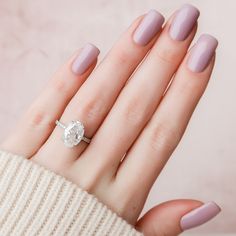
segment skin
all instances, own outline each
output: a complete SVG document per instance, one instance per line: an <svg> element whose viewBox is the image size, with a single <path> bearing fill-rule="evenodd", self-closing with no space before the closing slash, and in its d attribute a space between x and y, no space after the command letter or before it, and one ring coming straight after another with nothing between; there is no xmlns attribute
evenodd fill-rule
<svg viewBox="0 0 236 236"><path fill-rule="evenodd" d="M60 68L49 82L47 86L26 112L20 121L17 130L1 144L1 148L21 155L65 177L87 191L95 195L104 203L130 223L149 236L177 235L181 232L180 223L181 217L203 203L193 200L176 200L164 203L153 208L140 219L138 219L151 187L178 144L182 136L194 110L208 83L214 64L214 58L202 73L194 73L189 70L186 64L189 55L188 50L191 42L196 32L197 25L185 41L175 41L170 38L168 32L172 18L168 21L163 30L147 45L142 47L134 43L132 35L144 16L140 16L126 31L95 70L95 62L82 76L75 75L70 69L77 53L64 65ZM92 137L92 142L88 145L84 142L80 143L77 147L70 149L63 145L60 138L62 130L54 125L56 119L61 119L65 124L74 119L82 121L86 129L86 137ZM136 71L136 68L150 50L151 51ZM174 73L175 76L169 88L165 91Z"/></svg>

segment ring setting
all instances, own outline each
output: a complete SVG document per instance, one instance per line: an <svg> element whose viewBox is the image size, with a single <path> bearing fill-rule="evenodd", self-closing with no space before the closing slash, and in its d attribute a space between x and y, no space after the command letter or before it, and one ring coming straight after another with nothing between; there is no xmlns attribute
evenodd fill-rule
<svg viewBox="0 0 236 236"><path fill-rule="evenodd" d="M64 124L58 120L56 120L56 125L64 129L64 131L62 135L62 139L64 143L65 146L71 148L77 145L82 141L85 141L86 143L90 143L91 140L90 139L85 137L84 135L85 131L84 125L79 121L72 121L67 125Z"/></svg>

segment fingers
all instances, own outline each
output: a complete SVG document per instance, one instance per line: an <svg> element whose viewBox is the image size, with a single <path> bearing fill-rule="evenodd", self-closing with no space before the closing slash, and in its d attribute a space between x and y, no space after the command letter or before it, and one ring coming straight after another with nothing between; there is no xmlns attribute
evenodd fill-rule
<svg viewBox="0 0 236 236"><path fill-rule="evenodd" d="M61 121L67 124L72 120L81 120L85 127L85 136L91 138L94 134L111 108L119 93L131 75L153 44L162 26L164 19L161 14L153 10L148 13L144 18L142 17L135 21L132 25L111 50L103 61L71 101L61 118ZM71 149L68 148L63 145L59 137L60 137L63 130L56 128L46 144L40 152L40 161L43 162L43 156L47 157L51 156L55 149L58 150L57 161L61 163L76 160L87 145L83 142Z"/></svg>
<svg viewBox="0 0 236 236"><path fill-rule="evenodd" d="M97 58L99 51L95 46L88 44L75 55L69 62L62 66L62 68L57 71L52 80L50 80L46 88L33 103L22 118L17 128L1 146L5 150L10 150L10 151L24 156L29 158L35 153L36 153L49 136L55 126L55 120L59 118L68 103L84 82L92 71L96 64Z"/></svg>
<svg viewBox="0 0 236 236"><path fill-rule="evenodd" d="M136 186L139 181L137 178L145 169L145 175L142 175L142 182L147 194L149 191L153 183L161 171L173 151L179 142L184 132L193 112L207 85L213 68L215 51L217 44L216 39L208 35L202 35L186 57L179 69L170 87L164 97L157 110L148 124L130 150L121 166L117 176L118 181L125 184L129 189L132 186ZM127 176L129 177L127 181Z"/></svg>
<svg viewBox="0 0 236 236"><path fill-rule="evenodd" d="M188 24L185 31L180 33L181 39L176 32L171 34L175 20L171 24L171 19L167 24L164 29L157 42L148 55L145 60L135 73L127 85L123 90L105 121L93 139L93 144L88 147L85 154L89 162L94 155L93 153L100 153L101 160L99 157L92 161L94 166L99 165L102 160L103 165L109 166L109 170L108 174L113 175L116 171L120 161L130 147L141 131L153 114L163 95L172 77L185 55L196 31L196 23L199 13L197 9L191 6L184 6L180 11L187 12L186 20ZM103 148L104 143L110 144L105 148Z"/></svg>
<svg viewBox="0 0 236 236"><path fill-rule="evenodd" d="M183 231L196 227L207 222L216 216L220 211L219 206L213 202L211 202L204 204L198 201L192 200L174 200L159 205L153 208L144 215L137 223L136 227L139 231L143 232L145 236L174 236L178 235Z"/></svg>

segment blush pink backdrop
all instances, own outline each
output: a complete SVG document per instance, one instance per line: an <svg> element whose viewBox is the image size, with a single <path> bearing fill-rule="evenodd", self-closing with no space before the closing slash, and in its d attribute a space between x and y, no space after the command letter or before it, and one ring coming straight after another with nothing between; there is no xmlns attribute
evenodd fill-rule
<svg viewBox="0 0 236 236"><path fill-rule="evenodd" d="M76 50L88 41L97 45L101 50L101 59L117 38L121 34L134 18L152 8L159 10L167 17L185 1L179 0L121 0L117 1L101 0L94 1L90 0L85 1L79 0L42 0L38 1L28 0L0 0L0 122L1 126L0 139L2 140L25 109L44 86L57 67L66 60ZM176 198L194 198L206 201L215 200L223 209L222 213L212 222L184 234L185 235L214 235L218 234L223 235L231 233L236 236L236 104L236 80L234 71L235 67L236 32L232 22L236 22L236 3L232 0L219 1L211 0L188 1L199 7L201 11L198 34L205 32L215 35L219 40L218 57L215 70L206 93L201 101L179 146L153 188L145 207L144 211L160 202Z"/></svg>

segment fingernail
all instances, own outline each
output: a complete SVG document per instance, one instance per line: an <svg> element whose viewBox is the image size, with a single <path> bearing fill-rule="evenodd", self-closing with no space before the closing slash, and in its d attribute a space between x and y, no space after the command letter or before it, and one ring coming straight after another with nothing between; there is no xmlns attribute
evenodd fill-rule
<svg viewBox="0 0 236 236"><path fill-rule="evenodd" d="M157 33L159 31L160 31L164 22L164 18L160 13L155 10L150 10L143 19L138 27L135 32L133 36L134 41L138 44L142 46L144 46L150 42Z"/></svg>
<svg viewBox="0 0 236 236"><path fill-rule="evenodd" d="M77 57L74 61L72 65L72 71L76 74L81 75L86 72L86 71L96 60L100 52L98 48L91 44L88 44L84 46L84 47L81 51Z"/></svg>
<svg viewBox="0 0 236 236"><path fill-rule="evenodd" d="M191 5L187 4L186 4L180 9L179 9L171 24L170 28L169 33L172 39L180 41L182 41L186 39L192 30L197 21L198 18L200 14L199 10L195 7Z"/></svg>
<svg viewBox="0 0 236 236"><path fill-rule="evenodd" d="M183 231L199 226L207 222L216 216L221 210L219 206L215 203L213 202L209 202L197 208L183 216L180 223L181 227Z"/></svg>
<svg viewBox="0 0 236 236"><path fill-rule="evenodd" d="M187 63L189 69L194 72L202 72L207 67L213 56L217 47L218 43L218 41L213 36L205 34L200 37L195 45L192 49Z"/></svg>

